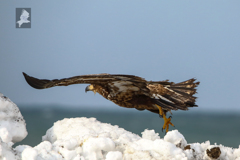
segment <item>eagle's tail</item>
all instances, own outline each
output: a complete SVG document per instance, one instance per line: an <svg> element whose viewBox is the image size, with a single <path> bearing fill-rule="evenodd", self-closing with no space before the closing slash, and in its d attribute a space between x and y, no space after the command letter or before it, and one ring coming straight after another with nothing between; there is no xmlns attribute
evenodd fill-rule
<svg viewBox="0 0 240 160"><path fill-rule="evenodd" d="M196 79L192 78L194 79L190 79L186 81L175 84L169 85L171 86L167 88L171 89L180 94L186 94L190 96L191 96L196 93L196 89L195 89L199 84L201 82L195 82Z"/></svg>
<svg viewBox="0 0 240 160"><path fill-rule="evenodd" d="M192 96L196 93L196 88L199 84L201 82L195 82L196 79L193 78L183 82L177 83L176 84L171 82L166 81L160 82L151 82L149 83L156 87L149 86L150 89L152 87L153 91L155 94L153 93L154 98L153 101L155 103L155 107L157 107L157 109L147 109L152 112L157 113L164 119L164 124L162 129L166 129L166 133L167 131L168 133L169 125L175 126L171 123L171 117L167 118L166 115L167 111L175 110L179 109L184 110L188 110L188 107L192 107L197 106L195 103L196 97ZM161 84L158 86L159 92L162 95L156 94L156 90L153 89L157 88L157 84ZM163 85L164 89L162 87Z"/></svg>
<svg viewBox="0 0 240 160"><path fill-rule="evenodd" d="M173 102L178 106L182 106L179 108L183 108L187 110L187 107L192 107L197 106L195 103L196 97L192 96L196 93L196 88L199 84L201 82L195 82L196 79L193 78L186 81L174 84L173 84L166 86L167 89L171 91L171 95L165 95L168 96L164 98L166 98Z"/></svg>

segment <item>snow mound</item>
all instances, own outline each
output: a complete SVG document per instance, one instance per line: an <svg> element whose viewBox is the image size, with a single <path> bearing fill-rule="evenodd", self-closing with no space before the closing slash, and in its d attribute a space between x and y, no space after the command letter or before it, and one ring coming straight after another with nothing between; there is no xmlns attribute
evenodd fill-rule
<svg viewBox="0 0 240 160"><path fill-rule="evenodd" d="M18 156L24 160L100 160L104 159L109 160L176 160L211 160L207 150L210 152L212 148L217 147L220 151L217 156L218 159L227 160L236 159L240 160L240 148L236 149L231 148L220 145L210 145L210 142L188 144L183 135L176 130L169 131L163 139L160 138L158 134L153 130L146 130L142 133L142 137L125 130L117 126L113 126L109 124L99 122L94 118L75 118L65 119L55 122L53 126L47 131L45 136L43 136L43 142L34 147L26 146L18 146L14 149ZM211 155L215 155L214 151Z"/></svg>
<svg viewBox="0 0 240 160"><path fill-rule="evenodd" d="M141 137L123 129L106 123L102 123L93 118L75 118L65 119L55 122L51 128L47 130L46 134L42 138L43 142L34 147L26 145L20 145L14 148L12 148L13 143L20 141L25 138L27 134L25 122L17 106L7 98L0 94L0 159L3 160L102 160L106 159L107 160L209 160L213 159L224 160L240 160L240 147L235 149L221 145L211 145L209 141L201 143L196 143L188 144L184 136L176 130L170 131L161 139L158 134L153 130L144 130Z"/></svg>
<svg viewBox="0 0 240 160"><path fill-rule="evenodd" d="M19 109L16 104L14 104L11 100L0 93L0 137L2 141L2 142L12 144L16 142L22 141L27 135L26 124L24 119L19 110Z"/></svg>

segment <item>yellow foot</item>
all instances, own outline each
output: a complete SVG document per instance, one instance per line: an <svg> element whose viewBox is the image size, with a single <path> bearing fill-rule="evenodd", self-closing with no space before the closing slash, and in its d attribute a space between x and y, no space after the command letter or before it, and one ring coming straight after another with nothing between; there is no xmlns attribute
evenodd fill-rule
<svg viewBox="0 0 240 160"><path fill-rule="evenodd" d="M166 118L165 114L163 117L164 120L164 124L162 130L166 129L166 131L167 133L169 129L169 125L170 125L174 126L172 122L171 124L171 116L168 118Z"/></svg>
<svg viewBox="0 0 240 160"><path fill-rule="evenodd" d="M170 125L174 126L172 122L171 124L171 116L168 118L166 118L166 116L162 109L162 107L161 107L157 105L157 106L159 110L159 115L161 115L162 116L164 120L164 124L162 130L166 129L166 133L167 133L169 129L169 125Z"/></svg>

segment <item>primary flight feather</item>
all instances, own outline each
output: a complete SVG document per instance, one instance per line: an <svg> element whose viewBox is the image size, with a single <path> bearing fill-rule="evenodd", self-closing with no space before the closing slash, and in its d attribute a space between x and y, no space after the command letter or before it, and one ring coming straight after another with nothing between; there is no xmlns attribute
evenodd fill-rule
<svg viewBox="0 0 240 160"><path fill-rule="evenodd" d="M28 84L34 88L38 89L42 89L49 88L56 86L66 86L74 84L91 84L86 87L85 91L93 91L94 93L98 93L107 99L122 107L131 108L135 108L139 110L148 110L152 112L157 113L163 117L164 121L163 129L166 129L166 133L169 129L169 125L173 125L171 122L171 118L166 118L166 112L173 110L188 110L188 107L192 107L197 106L195 103L196 97L192 96L196 93L196 88L200 82L195 82L195 79L190 79L186 81L179 83L175 83L167 81L147 81L140 77L132 75L108 74L98 74L84 75L61 79L48 80L46 79L38 79L30 76L23 72L23 74Z"/></svg>

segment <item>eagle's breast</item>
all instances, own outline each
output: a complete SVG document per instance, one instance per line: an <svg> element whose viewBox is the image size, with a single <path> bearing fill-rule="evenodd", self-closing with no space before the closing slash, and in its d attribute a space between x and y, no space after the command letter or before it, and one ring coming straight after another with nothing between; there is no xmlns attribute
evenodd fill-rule
<svg viewBox="0 0 240 160"><path fill-rule="evenodd" d="M97 92L105 98L108 99L110 92L107 86L108 85L94 85L94 88L96 91Z"/></svg>

